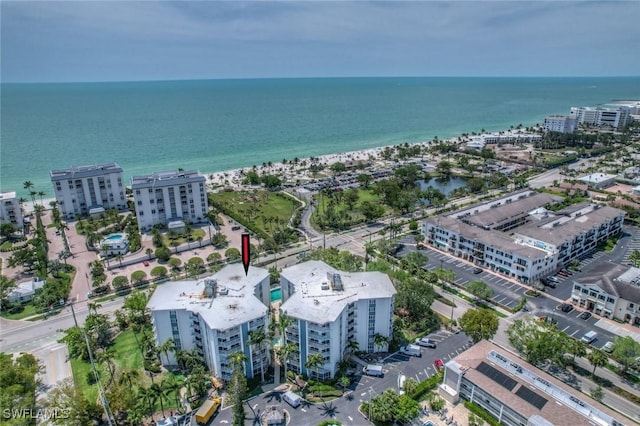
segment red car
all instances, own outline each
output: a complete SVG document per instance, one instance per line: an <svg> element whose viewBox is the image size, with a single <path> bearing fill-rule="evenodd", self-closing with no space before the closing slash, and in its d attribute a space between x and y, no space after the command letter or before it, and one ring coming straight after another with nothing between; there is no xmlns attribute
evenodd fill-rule
<svg viewBox="0 0 640 426"><path fill-rule="evenodd" d="M442 360L441 359L437 359L434 361L434 365L437 371L442 370L440 369L444 368L444 364Z"/></svg>
<svg viewBox="0 0 640 426"><path fill-rule="evenodd" d="M145 260L144 262L143 260L143 265L145 266L149 266L149 261Z"/></svg>

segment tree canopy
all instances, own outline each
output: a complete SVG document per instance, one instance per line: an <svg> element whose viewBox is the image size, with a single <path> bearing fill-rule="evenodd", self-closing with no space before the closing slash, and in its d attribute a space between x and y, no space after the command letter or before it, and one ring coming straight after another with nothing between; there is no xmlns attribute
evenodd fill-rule
<svg viewBox="0 0 640 426"><path fill-rule="evenodd" d="M497 315L492 310L483 308L473 309L468 310L460 317L459 321L462 331L470 337L475 344L481 340L493 338L498 329L499 323Z"/></svg>

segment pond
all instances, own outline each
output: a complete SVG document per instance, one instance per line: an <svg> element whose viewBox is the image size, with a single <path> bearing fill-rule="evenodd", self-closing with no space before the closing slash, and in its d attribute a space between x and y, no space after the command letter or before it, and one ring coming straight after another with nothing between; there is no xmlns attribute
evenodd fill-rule
<svg viewBox="0 0 640 426"><path fill-rule="evenodd" d="M464 178L456 177L451 177L447 179L437 178L432 178L426 181L422 180L416 181L420 186L421 190L425 190L430 186L442 192L448 196L454 190L466 186L466 181Z"/></svg>

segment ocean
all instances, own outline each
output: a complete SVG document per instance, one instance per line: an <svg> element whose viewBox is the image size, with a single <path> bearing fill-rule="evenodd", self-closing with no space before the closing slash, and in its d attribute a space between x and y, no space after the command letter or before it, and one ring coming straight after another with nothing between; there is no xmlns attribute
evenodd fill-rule
<svg viewBox="0 0 640 426"><path fill-rule="evenodd" d="M571 106L601 105L616 99L640 99L640 77L610 78L444 78L330 78L218 80L145 82L48 84L1 84L0 169L0 191L15 191L21 196L27 196L22 183L31 180L37 190L53 196L48 170L87 164L116 162L123 167L127 183L130 176L180 168L197 169L205 173L262 164L266 162L344 152L381 146L457 136L464 132L501 130L520 124L525 126L541 123L548 114L567 114Z"/></svg>

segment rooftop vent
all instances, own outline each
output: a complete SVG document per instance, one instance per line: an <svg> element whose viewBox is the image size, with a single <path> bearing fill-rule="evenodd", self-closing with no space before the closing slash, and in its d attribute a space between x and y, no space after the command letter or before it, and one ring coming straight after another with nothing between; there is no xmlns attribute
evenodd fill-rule
<svg viewBox="0 0 640 426"><path fill-rule="evenodd" d="M314 305L319 305L319 300L318 299L314 299Z"/></svg>
<svg viewBox="0 0 640 426"><path fill-rule="evenodd" d="M337 273L327 272L327 278L331 284L332 290L336 291L340 291L344 290L342 280L340 274Z"/></svg>
<svg viewBox="0 0 640 426"><path fill-rule="evenodd" d="M330 288L330 286L328 282L322 282L321 287L322 290L329 290Z"/></svg>
<svg viewBox="0 0 640 426"><path fill-rule="evenodd" d="M220 286L218 289L218 295L228 295L229 290L228 289L226 286Z"/></svg>
<svg viewBox="0 0 640 426"><path fill-rule="evenodd" d="M215 297L216 288L217 284L217 280L213 279L205 279L204 282L204 295L211 298Z"/></svg>

